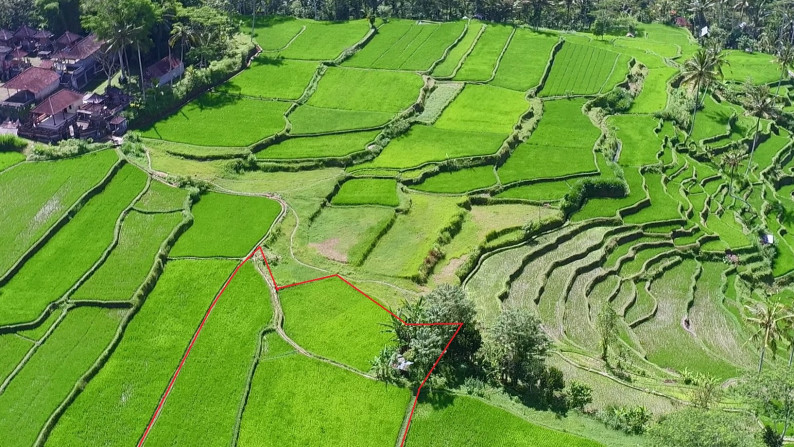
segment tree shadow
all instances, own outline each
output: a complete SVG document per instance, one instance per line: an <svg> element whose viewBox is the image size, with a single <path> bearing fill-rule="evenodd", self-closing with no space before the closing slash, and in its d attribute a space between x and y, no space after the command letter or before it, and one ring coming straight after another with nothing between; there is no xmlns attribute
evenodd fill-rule
<svg viewBox="0 0 794 447"><path fill-rule="evenodd" d="M251 63L251 69L259 66L284 66L284 58L281 56L269 56L261 54L253 59Z"/></svg>
<svg viewBox="0 0 794 447"><path fill-rule="evenodd" d="M434 410L442 409L453 405L456 398L456 395L443 391L436 391L432 392L427 392L423 394L420 394L419 403L430 404Z"/></svg>
<svg viewBox="0 0 794 447"><path fill-rule="evenodd" d="M242 98L238 95L230 94L220 89L216 89L216 91L212 93L207 93L200 96L194 100L196 105L199 110L216 109L232 105L242 100Z"/></svg>

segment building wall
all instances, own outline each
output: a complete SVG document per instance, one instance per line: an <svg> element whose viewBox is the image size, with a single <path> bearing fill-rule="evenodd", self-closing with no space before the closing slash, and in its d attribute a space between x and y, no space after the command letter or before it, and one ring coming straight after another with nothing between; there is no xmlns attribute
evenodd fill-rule
<svg viewBox="0 0 794 447"><path fill-rule="evenodd" d="M37 103L41 101L56 91L59 87L59 80L55 80L52 84L48 86L36 95L35 94L35 98Z"/></svg>

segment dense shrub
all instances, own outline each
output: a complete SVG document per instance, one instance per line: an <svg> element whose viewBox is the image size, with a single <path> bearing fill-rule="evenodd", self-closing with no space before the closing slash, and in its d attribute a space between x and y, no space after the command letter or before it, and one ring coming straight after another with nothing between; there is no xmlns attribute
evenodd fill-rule
<svg viewBox="0 0 794 447"><path fill-rule="evenodd" d="M99 150L107 149L112 146L107 143L94 143L90 140L74 139L63 140L56 145L34 145L33 154L32 158L36 160L52 160L72 157Z"/></svg>
<svg viewBox="0 0 794 447"><path fill-rule="evenodd" d="M620 198L625 197L628 193L628 188L625 182L617 178L605 179L595 179L587 178L576 183L572 189L562 200L561 209L566 216L569 216L581 208L589 198Z"/></svg>
<svg viewBox="0 0 794 447"><path fill-rule="evenodd" d="M630 434L639 435L645 433L653 415L643 406L629 407L619 407L610 405L597 413L596 417L604 423L607 427Z"/></svg>
<svg viewBox="0 0 794 447"><path fill-rule="evenodd" d="M606 94L598 97L594 101L594 105L603 109L610 115L628 111L633 104L634 98L629 91L621 87L617 87Z"/></svg>
<svg viewBox="0 0 794 447"><path fill-rule="evenodd" d="M21 151L27 147L27 141L14 135L2 134L4 135L0 135L0 152Z"/></svg>
<svg viewBox="0 0 794 447"><path fill-rule="evenodd" d="M667 107L662 111L655 113L655 117L675 122L681 128L688 128L690 122L692 110L694 106L694 98L689 96L684 89L673 89L671 96L669 95Z"/></svg>

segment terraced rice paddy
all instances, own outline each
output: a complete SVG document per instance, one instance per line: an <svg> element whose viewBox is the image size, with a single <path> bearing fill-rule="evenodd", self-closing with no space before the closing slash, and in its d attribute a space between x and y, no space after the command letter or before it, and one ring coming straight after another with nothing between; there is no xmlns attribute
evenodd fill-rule
<svg viewBox="0 0 794 447"><path fill-rule="evenodd" d="M439 22L378 18L333 22L257 15L253 39L263 48L248 68L141 131L146 155L127 154L127 146L50 161L33 161L42 151L0 154L0 446L242 445L335 445L354 446L407 445L638 447L652 443L647 437L614 430L592 415L615 415L640 405L652 413L649 427L691 399L693 373L715 377L721 390L757 370L763 350L747 307L772 299L791 306L794 263L794 176L790 116L761 119L759 141L750 166L749 147L757 121L744 107L744 80L774 85L781 73L772 55L727 50L726 83L707 94L691 135L666 109L679 69L700 47L685 28L639 23L633 37L548 30L470 20ZM427 371L394 371L396 363L440 355L444 346L399 344L390 311L409 321L435 320L438 309L423 316L422 295L448 285L462 288L476 312L459 333L473 327L486 337L507 308L533 314L551 343L545 365L559 370L567 387L550 397L470 377L445 356L424 385L406 435L417 383ZM593 389L584 413L570 407L564 415L549 411L576 380ZM614 339L604 360L597 323L609 305L617 315ZM619 114L598 107L618 83L631 92L632 104ZM764 370L785 366L786 358L766 348ZM745 408L734 393L713 408ZM781 102L789 109L791 85L783 83ZM733 150L744 156L733 170L726 155ZM760 235L772 235L774 248L761 248ZM533 383L546 387L550 375Z"/></svg>

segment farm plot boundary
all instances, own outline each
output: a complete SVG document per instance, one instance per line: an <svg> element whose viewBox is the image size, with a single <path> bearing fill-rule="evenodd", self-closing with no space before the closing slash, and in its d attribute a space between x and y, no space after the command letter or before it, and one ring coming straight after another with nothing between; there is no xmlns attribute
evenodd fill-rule
<svg viewBox="0 0 794 447"><path fill-rule="evenodd" d="M400 447L404 446L421 391L435 368L464 324L460 322L412 323L407 323L379 302L368 295L338 274L330 275L296 283L280 286L277 283L261 246L257 246L235 269L214 299L210 305L192 338L155 411L141 438L138 443L138 447L143 446L149 433L154 425L194 345L214 307L242 266L253 258L258 253L264 261L271 279L276 291L317 281L333 278L338 278L406 326L456 326L456 330L450 338L431 368L417 389L410 413L403 432Z"/></svg>

